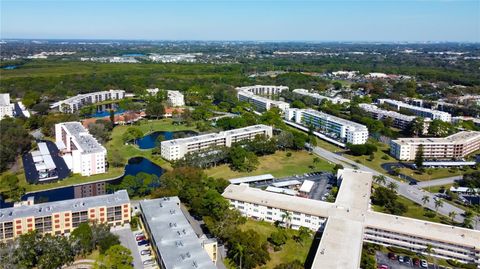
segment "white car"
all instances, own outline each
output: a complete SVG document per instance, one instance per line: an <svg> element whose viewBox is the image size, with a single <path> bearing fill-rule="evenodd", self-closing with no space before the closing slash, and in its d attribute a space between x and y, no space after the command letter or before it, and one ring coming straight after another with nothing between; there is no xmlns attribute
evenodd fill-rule
<svg viewBox="0 0 480 269"><path fill-rule="evenodd" d="M424 268L428 268L428 262L425 260L421 260L421 267Z"/></svg>

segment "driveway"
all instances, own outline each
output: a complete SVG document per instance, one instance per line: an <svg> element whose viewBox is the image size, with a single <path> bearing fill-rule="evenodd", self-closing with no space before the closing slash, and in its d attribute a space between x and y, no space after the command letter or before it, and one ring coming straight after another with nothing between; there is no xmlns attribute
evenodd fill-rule
<svg viewBox="0 0 480 269"><path fill-rule="evenodd" d="M125 227L112 227L111 230L112 233L118 235L122 246L123 246L131 250L133 258L133 264L135 269L139 268L143 269L144 268L137 243L135 239L134 234L130 229L130 225L127 224L123 226Z"/></svg>

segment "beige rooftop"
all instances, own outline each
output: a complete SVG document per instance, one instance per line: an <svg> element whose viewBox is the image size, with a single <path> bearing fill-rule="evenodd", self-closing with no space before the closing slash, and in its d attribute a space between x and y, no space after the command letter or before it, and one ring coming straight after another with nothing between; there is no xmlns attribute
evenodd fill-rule
<svg viewBox="0 0 480 269"><path fill-rule="evenodd" d="M312 268L359 268L363 238L363 231L365 227L381 229L414 236L418 235L426 238L474 248L480 246L480 235L479 231L392 215L369 211L372 177L372 173L348 169L340 169L337 175L342 182L335 203L331 203L299 197L269 192L250 187L246 184L238 185L230 185L225 189L223 196L228 199L239 200L266 206L327 218L327 223L323 232L322 238L315 257Z"/></svg>

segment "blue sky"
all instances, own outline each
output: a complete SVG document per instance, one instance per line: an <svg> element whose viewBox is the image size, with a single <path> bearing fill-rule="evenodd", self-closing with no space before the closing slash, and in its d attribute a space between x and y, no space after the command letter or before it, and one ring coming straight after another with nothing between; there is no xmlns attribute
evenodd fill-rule
<svg viewBox="0 0 480 269"><path fill-rule="evenodd" d="M121 39L192 40L298 40L321 41L469 41L480 42L480 0L378 0L374 1L352 0L270 1L235 1L231 0L203 1L117 1L113 0L99 1L82 1L64 0L50 1L0 0L1 19L0 32L1 38L68 38Z"/></svg>

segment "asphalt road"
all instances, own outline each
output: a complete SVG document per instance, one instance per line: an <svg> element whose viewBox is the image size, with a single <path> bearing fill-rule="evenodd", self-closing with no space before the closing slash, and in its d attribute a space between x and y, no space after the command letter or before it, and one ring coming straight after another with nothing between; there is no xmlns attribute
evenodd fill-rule
<svg viewBox="0 0 480 269"><path fill-rule="evenodd" d="M393 182L398 185L397 193L423 206L422 197L427 195L430 199L424 206L441 214L447 216L452 211L457 213L454 221L463 222L464 218L462 215L464 212L463 210L450 204L445 202L441 208L435 209L434 199L435 195L423 190L417 185L411 185L396 180L364 165L355 162L338 154L329 151L319 147L315 147L311 150L316 154L331 162L341 164L345 167L349 167L351 168L358 167L359 170L370 172L374 175L383 175L386 179L386 184ZM476 230L480 230L480 221L478 220L473 222Z"/></svg>
<svg viewBox="0 0 480 269"><path fill-rule="evenodd" d="M452 184L456 182L454 181L461 180L462 178L462 176L454 176L452 177L444 178L433 180L418 182L418 187L424 188L427 187L439 186L441 185Z"/></svg>

